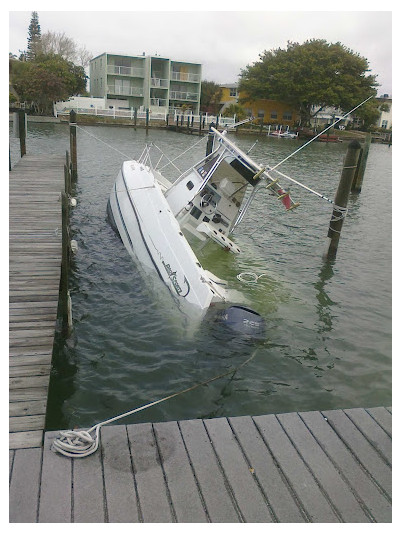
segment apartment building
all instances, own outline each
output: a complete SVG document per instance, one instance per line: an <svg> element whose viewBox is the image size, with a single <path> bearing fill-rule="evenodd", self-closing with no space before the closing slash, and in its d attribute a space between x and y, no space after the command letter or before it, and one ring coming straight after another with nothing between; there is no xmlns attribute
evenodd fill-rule
<svg viewBox="0 0 400 535"><path fill-rule="evenodd" d="M105 99L107 107L114 107L118 109L148 109L152 112L168 112L190 110L195 114L199 113L201 85L201 64L176 61L155 55L128 56L104 53L90 60L90 92L92 97L100 97Z"/></svg>

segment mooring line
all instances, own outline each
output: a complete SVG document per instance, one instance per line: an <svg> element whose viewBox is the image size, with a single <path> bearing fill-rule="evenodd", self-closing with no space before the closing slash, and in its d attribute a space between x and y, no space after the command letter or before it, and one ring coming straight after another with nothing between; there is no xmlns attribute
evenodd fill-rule
<svg viewBox="0 0 400 535"><path fill-rule="evenodd" d="M166 401L175 397L193 390L197 388L208 384L216 380L235 373L254 358L258 349L257 347L248 359L235 368L202 382L175 393L132 410L120 415L99 423L87 430L78 430L60 431L60 437L54 440L52 446L53 451L57 452L65 456L72 458L80 458L88 456L95 452L98 448L100 439L99 432L101 427L108 424ZM90 434L94 432L94 437Z"/></svg>
<svg viewBox="0 0 400 535"><path fill-rule="evenodd" d="M81 127L77 125L77 127L88 135L99 141L104 144L111 149L117 152L129 160L135 159L130 156L125 154L111 145L106 142L105 141L90 133L88 131Z"/></svg>

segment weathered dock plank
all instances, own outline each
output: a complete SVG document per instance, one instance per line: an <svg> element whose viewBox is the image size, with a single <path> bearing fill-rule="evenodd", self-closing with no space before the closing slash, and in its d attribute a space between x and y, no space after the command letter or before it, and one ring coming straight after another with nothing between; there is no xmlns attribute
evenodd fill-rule
<svg viewBox="0 0 400 535"><path fill-rule="evenodd" d="M244 522L272 522L273 520L267 501L261 492L253 475L247 461L239 447L236 439L226 419L214 419L212 420L205 420L205 425L219 462L227 480Z"/></svg>
<svg viewBox="0 0 400 535"><path fill-rule="evenodd" d="M215 522L281 523L332 522L362 523L391 522L391 501L387 491L375 478L383 460L379 452L386 440L382 434L376 434L376 450L341 409L322 413L318 411L186 421L106 426L101 431L100 448L92 456L72 460L52 451L51 445L58 432L46 432L43 448L16 450L10 452L10 518L12 522L92 523ZM381 415L380 407L366 410L370 414ZM366 454L365 442L375 451L376 455Z"/></svg>
<svg viewBox="0 0 400 535"><path fill-rule="evenodd" d="M20 449L16 451L12 466L12 477L10 485L10 494L9 521L15 523L33 523L37 522L37 514L38 510L42 452L41 448L33 448L31 449Z"/></svg>
<svg viewBox="0 0 400 535"><path fill-rule="evenodd" d="M200 494L199 489L193 474L177 422L156 423L154 426L155 435L159 446L159 451L162 463L177 521L187 523L196 523L207 522L207 518Z"/></svg>
<svg viewBox="0 0 400 535"><path fill-rule="evenodd" d="M367 513L378 522L390 522L391 516L391 503L383 494L379 489L372 478L367 474L351 451L341 439L320 412L303 412L299 414L311 433L315 438L322 449L335 465L343 478L359 499Z"/></svg>
<svg viewBox="0 0 400 535"><path fill-rule="evenodd" d="M203 422L200 420L187 420L178 422L191 462L197 480L204 500L205 505L210 521L215 523L240 522L239 511L236 503L232 499L232 495L214 452L213 448Z"/></svg>
<svg viewBox="0 0 400 535"><path fill-rule="evenodd" d="M169 490L166 484L166 480L163 472L153 429L151 424L136 424L127 427L136 482L141 514L144 522L153 523L169 523L174 521L173 511L171 510Z"/></svg>
<svg viewBox="0 0 400 535"><path fill-rule="evenodd" d="M345 522L367 522L368 518L354 495L329 458L320 447L308 430L304 423L298 415L293 414L283 414L277 416L280 423L292 442L296 444L296 449L315 479L324 490L327 498L341 520Z"/></svg>
<svg viewBox="0 0 400 535"><path fill-rule="evenodd" d="M340 519L328 500L324 491L317 482L308 468L304 463L293 444L283 429L275 415L256 416L254 420L264 440L293 490L307 515L308 520L312 522L328 522L332 523L341 521ZM307 487L307 492L303 491Z"/></svg>
<svg viewBox="0 0 400 535"><path fill-rule="evenodd" d="M132 523L139 522L139 509L134 475L131 460L126 428L120 425L118 426L104 427L101 431L101 439L103 458L105 495L106 499L108 515L108 521L111 523Z"/></svg>
<svg viewBox="0 0 400 535"><path fill-rule="evenodd" d="M348 447L356 456L359 461L370 474L373 479L390 498L392 485L391 468L382 458L377 450L373 447L345 413L344 411L332 411L322 411L323 415Z"/></svg>
<svg viewBox="0 0 400 535"><path fill-rule="evenodd" d="M59 434L55 432L46 433L43 447L42 474L40 490L40 503L38 521L46 523L67 523L72 522L72 495L73 461L68 458L59 456L50 450L53 440Z"/></svg>
<svg viewBox="0 0 400 535"><path fill-rule="evenodd" d="M302 523L306 521L306 516L302 511L300 504L293 491L275 463L272 454L265 444L252 419L250 416L229 418L229 422L250 465L254 475L263 489L269 489L266 498L269 503L276 521L281 522L289 522Z"/></svg>
<svg viewBox="0 0 400 535"><path fill-rule="evenodd" d="M72 486L73 492L73 502L74 506L73 513L73 521L76 523L104 523L107 512L104 502L103 480L100 450L88 457L81 459L75 459L73 462L73 482Z"/></svg>
<svg viewBox="0 0 400 535"><path fill-rule="evenodd" d="M11 170L9 184L9 346L10 384L9 388L10 418L10 448L35 448L42 445L50 372L50 368L57 314L61 268L61 232L62 222L61 193L64 188L64 157L55 155L26 155Z"/></svg>

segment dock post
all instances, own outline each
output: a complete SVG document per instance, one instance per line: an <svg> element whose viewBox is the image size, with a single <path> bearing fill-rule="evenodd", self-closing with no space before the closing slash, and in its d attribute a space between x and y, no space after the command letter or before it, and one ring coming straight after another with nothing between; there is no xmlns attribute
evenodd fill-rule
<svg viewBox="0 0 400 535"><path fill-rule="evenodd" d="M167 112L166 117L166 126L168 129L169 123L169 115Z"/></svg>
<svg viewBox="0 0 400 535"><path fill-rule="evenodd" d="M72 191L71 172L71 166L70 162L69 153L70 152L66 151L66 162L64 165L64 184L65 194L70 195Z"/></svg>
<svg viewBox="0 0 400 535"><path fill-rule="evenodd" d="M20 154L22 158L26 153L26 114L24 109L20 109L19 111L18 109L18 126L19 130L20 146Z"/></svg>
<svg viewBox="0 0 400 535"><path fill-rule="evenodd" d="M70 255L69 250L69 201L67 193L63 192L61 193L62 207L62 257L61 270L60 293L62 316L62 323L63 327L68 333L70 329L69 298L69 259Z"/></svg>
<svg viewBox="0 0 400 535"><path fill-rule="evenodd" d="M346 155L339 184L334 201L334 205L328 232L328 243L324 257L327 259L335 259L340 238L340 234L347 211L347 205L351 187L357 167L361 146L358 141L352 141L349 145Z"/></svg>
<svg viewBox="0 0 400 535"><path fill-rule="evenodd" d="M134 127L136 131L137 119L137 109L135 106L134 111Z"/></svg>
<svg viewBox="0 0 400 535"><path fill-rule="evenodd" d="M200 137L202 130L202 112L199 112L199 129L198 133Z"/></svg>
<svg viewBox="0 0 400 535"><path fill-rule="evenodd" d="M188 116L187 119L187 132L189 132L190 128L190 116Z"/></svg>
<svg viewBox="0 0 400 535"><path fill-rule="evenodd" d="M70 112L70 118L69 122L70 130L70 146L71 168L71 178L73 182L77 180L77 146L76 142L77 142L76 136L77 116L76 112L72 109Z"/></svg>
<svg viewBox="0 0 400 535"><path fill-rule="evenodd" d="M146 117L145 122L146 130L146 134L148 133L149 123L149 108L146 108Z"/></svg>
<svg viewBox="0 0 400 535"><path fill-rule="evenodd" d="M372 136L371 133L368 133L365 139L365 141L361 149L361 150L355 175L352 183L351 192L354 193L360 193L361 191L363 180L367 162L371 141Z"/></svg>

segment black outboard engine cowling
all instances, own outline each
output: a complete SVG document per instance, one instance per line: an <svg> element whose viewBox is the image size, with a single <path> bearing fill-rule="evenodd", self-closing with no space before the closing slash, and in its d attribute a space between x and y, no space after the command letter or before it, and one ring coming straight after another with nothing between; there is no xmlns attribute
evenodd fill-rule
<svg viewBox="0 0 400 535"><path fill-rule="evenodd" d="M233 305L226 309L225 309L218 314L219 321L230 330L238 334L247 336L251 338L260 339L265 337L266 330L265 325L265 321L263 317L255 311L243 306L237 305Z"/></svg>

